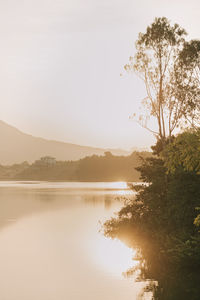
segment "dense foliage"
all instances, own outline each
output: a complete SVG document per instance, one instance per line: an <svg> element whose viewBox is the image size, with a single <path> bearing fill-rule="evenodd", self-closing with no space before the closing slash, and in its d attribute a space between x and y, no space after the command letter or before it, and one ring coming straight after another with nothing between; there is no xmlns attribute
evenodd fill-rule
<svg viewBox="0 0 200 300"><path fill-rule="evenodd" d="M145 159L142 164L138 169L141 173L141 178L146 184L136 188L138 192L135 199L128 201L125 205L119 212L116 218L113 218L105 223L105 234L111 237L117 237L125 241L130 245L137 248L140 255L142 270L141 277L160 281L158 286L164 288L164 274L168 273L172 284L173 280L181 273L194 274L200 270L200 235L198 226L200 225L200 215L198 215L198 208L200 205L200 179L199 168L200 142L198 131L189 131L179 135L170 142L166 144L163 151L153 157ZM170 287L165 285L165 294L166 298L157 298L160 299L180 299L178 298L167 298L166 290ZM159 288L153 285L154 292L161 293ZM154 147L155 152L160 148ZM199 299L194 297L189 299Z"/></svg>

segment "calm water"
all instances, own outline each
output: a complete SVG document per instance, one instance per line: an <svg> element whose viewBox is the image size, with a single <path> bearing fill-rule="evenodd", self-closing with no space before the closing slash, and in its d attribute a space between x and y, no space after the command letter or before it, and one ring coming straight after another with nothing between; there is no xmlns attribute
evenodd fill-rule
<svg viewBox="0 0 200 300"><path fill-rule="evenodd" d="M132 192L128 190L125 183L62 183L28 182L0 182L0 295L0 299L5 300L97 300L120 300L151 299L151 295L147 293L142 297L142 291L145 284L140 282L136 282L134 278L126 278L123 274L127 269L138 263L133 260L134 252L119 241L107 239L99 231L101 224L122 206L122 202L118 200L119 196L127 195L131 196Z"/></svg>

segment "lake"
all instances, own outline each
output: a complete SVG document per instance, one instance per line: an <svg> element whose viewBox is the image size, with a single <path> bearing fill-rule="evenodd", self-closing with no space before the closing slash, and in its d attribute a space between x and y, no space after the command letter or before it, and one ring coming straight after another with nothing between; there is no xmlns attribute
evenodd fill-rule
<svg viewBox="0 0 200 300"><path fill-rule="evenodd" d="M101 231L101 224L119 210L123 203L121 197L133 197L133 192L129 190L124 182L95 183L57 182L0 182L0 285L0 300L77 300L81 299L92 300L121 300L152 299L150 292L142 295L145 283L137 282L134 276L127 278L124 272L138 263L133 259L135 252L118 240L112 240L104 237Z"/></svg>

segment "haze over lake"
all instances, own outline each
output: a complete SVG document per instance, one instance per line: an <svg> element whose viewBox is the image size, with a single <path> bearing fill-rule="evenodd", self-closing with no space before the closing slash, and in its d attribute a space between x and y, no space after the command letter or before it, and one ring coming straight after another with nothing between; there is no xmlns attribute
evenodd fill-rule
<svg viewBox="0 0 200 300"><path fill-rule="evenodd" d="M0 66L1 87L0 92L0 166L0 300L200 300L200 37L200 1L120 0L9 0L0 2Z"/></svg>
<svg viewBox="0 0 200 300"><path fill-rule="evenodd" d="M122 206L123 202L119 200L119 196L134 197L132 193L123 182L103 183L63 183L33 182L0 182L0 250L1 280L0 299L9 300L36 300L57 300L66 300L92 299L127 300L136 299L141 294L144 283L135 282L133 278L127 278L121 274L138 262L131 259L135 252L119 241L105 238L99 230L101 226L99 221L103 222ZM147 294L145 299L149 299Z"/></svg>

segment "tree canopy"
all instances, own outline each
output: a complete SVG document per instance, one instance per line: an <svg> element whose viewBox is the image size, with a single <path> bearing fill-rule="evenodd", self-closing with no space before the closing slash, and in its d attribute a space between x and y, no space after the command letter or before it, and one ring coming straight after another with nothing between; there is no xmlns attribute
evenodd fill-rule
<svg viewBox="0 0 200 300"><path fill-rule="evenodd" d="M167 18L163 17L161 18L156 18L154 22L147 28L145 33L140 33L136 42L136 52L135 56L129 58L129 63L125 66L125 70L130 71L134 71L144 82L147 95L142 101L143 106L146 108L146 112L138 118L140 124L155 134L158 138L163 139L170 137L175 128L183 126L183 121L192 123L194 119L195 114L199 108L198 102L200 93L199 89L199 85L194 74L200 69L198 64L199 60L199 41L185 42L186 31L177 24L171 25ZM158 129L156 130L151 129L148 124L150 117L156 118Z"/></svg>
<svg viewBox="0 0 200 300"><path fill-rule="evenodd" d="M173 140L170 144L167 145L162 154L163 157L165 161L165 165L170 173L174 173L179 167L180 170L180 168L187 172L194 172L198 174L200 174L200 130L188 130L180 134L175 138Z"/></svg>

